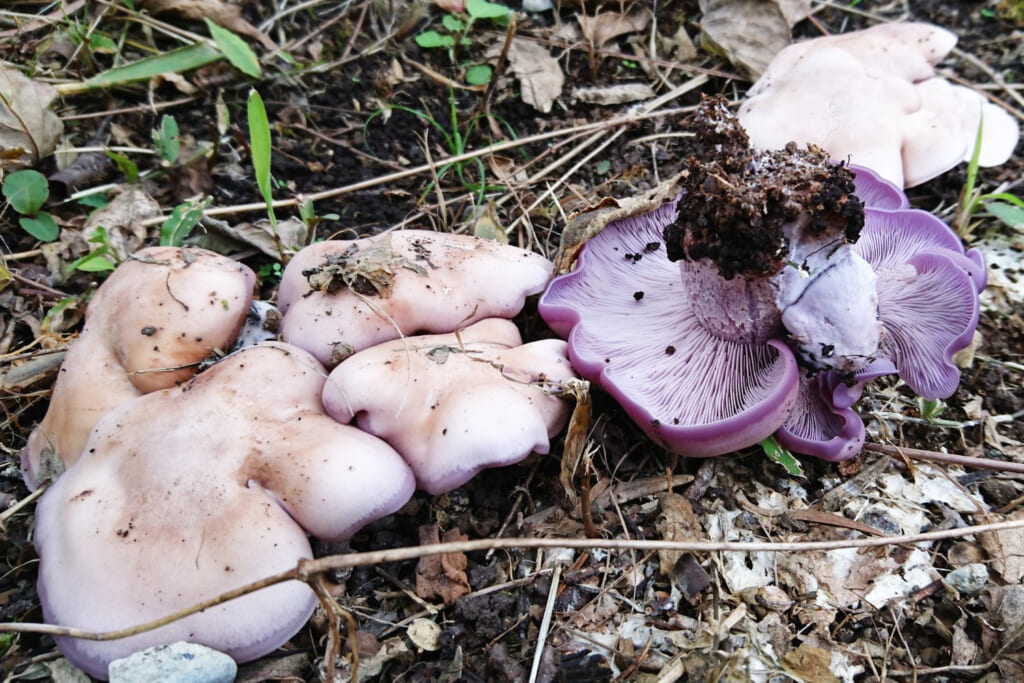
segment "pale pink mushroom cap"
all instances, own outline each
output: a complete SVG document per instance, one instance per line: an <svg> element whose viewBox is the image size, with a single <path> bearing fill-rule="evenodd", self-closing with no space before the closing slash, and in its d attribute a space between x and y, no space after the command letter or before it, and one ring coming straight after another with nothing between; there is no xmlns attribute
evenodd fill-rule
<svg viewBox="0 0 1024 683"><path fill-rule="evenodd" d="M567 359L565 341L545 340L523 345L515 324L504 319L486 319L461 330L459 334L431 335L397 340L367 349L342 362L330 375L323 394L325 410L341 423L355 419L359 427L388 441L407 460L416 475L419 487L433 494L449 491L471 479L480 469L517 463L533 452L548 453L549 439L565 425L570 411L567 403L545 393L541 385L575 377Z"/></svg>
<svg viewBox="0 0 1024 683"><path fill-rule="evenodd" d="M174 386L197 374L199 361L230 348L246 319L256 278L252 270L237 261L206 250L156 247L142 250L118 267L100 287L89 304L83 333L72 344L61 367L46 416L30 436L21 456L25 483L33 490L42 481L56 476L77 460L92 427L109 410L148 392Z"/></svg>
<svg viewBox="0 0 1024 683"><path fill-rule="evenodd" d="M552 272L552 265L546 258L525 250L474 237L415 230L391 232L355 241L331 241L314 244L298 253L285 270L278 293L278 305L284 314L282 338L311 352L329 368L354 351L416 333L443 333L488 317L512 317L520 311L527 296L541 292ZM379 294L364 282L354 291L345 285L330 294L313 288L303 272L324 265L327 257L353 252L350 264L361 258L368 264L350 272L370 273L391 285L391 293Z"/></svg>
<svg viewBox="0 0 1024 683"><path fill-rule="evenodd" d="M145 395L110 412L95 426L82 457L42 496L37 509L35 539L40 558L39 593L46 622L96 631L120 629L154 619L294 566L311 555L306 532L331 540L345 539L367 522L394 512L408 500L415 486L411 471L384 441L325 416L320 400L326 372L314 358L302 350L279 343L265 343L239 351L185 385ZM109 661L148 647L183 640L207 645L244 662L264 655L288 640L311 615L316 600L308 585L293 581L270 587L138 636L105 642L58 638L59 646L67 658L93 676L105 677Z"/></svg>
<svg viewBox="0 0 1024 683"><path fill-rule="evenodd" d="M1006 112L988 102L974 90L950 84L935 74L933 67L955 46L956 36L943 28L919 23L890 23L851 33L814 39L791 45L777 55L759 81L752 86L738 114L754 145L766 149L780 149L787 143L814 144L828 152L832 158L871 168L884 178L904 188L921 183L971 158L982 113L985 121L980 161L985 167L1005 163L1018 142L1018 123Z"/></svg>

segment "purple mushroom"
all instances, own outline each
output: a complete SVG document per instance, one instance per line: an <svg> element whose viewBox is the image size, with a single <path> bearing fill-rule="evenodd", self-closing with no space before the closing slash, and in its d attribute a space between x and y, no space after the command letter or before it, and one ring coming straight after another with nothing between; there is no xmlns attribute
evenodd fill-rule
<svg viewBox="0 0 1024 683"><path fill-rule="evenodd" d="M750 446L774 434L790 449L835 461L857 455L864 439L864 426L853 407L867 381L895 371L915 391L928 398L948 396L955 390L959 375L951 356L970 342L978 315L977 293L984 284L984 261L975 251L965 253L955 233L929 214L909 209L902 192L863 168L853 172L816 149L763 152L748 148L746 135L720 100L707 100L697 118L700 157L689 159L683 194L648 214L613 222L583 246L575 271L554 279L540 301L540 313L556 332L568 337L570 358L577 371L613 395L646 433L664 448L688 456L713 456ZM855 193L863 194L870 204L866 210Z"/></svg>

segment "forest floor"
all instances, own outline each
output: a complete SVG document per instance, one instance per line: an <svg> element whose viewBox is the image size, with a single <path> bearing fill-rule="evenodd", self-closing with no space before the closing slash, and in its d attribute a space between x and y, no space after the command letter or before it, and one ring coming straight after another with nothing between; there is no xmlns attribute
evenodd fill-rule
<svg viewBox="0 0 1024 683"><path fill-rule="evenodd" d="M484 18L458 30L439 5L395 0L291 3L274 0L244 0L234 15L215 0L47 3L13 0L0 11L0 66L58 86L54 151L35 165L51 182L47 211L61 228L59 239L44 243L24 230L9 204L0 213L0 421L0 622L40 623L32 499L21 478L18 453L46 410L59 359L80 330L86 303L106 274L81 259L158 243L161 225L174 207L210 197L205 219L189 239L247 263L260 275L260 297L273 301L282 266L266 239L266 210L253 165L245 105L251 88L259 90L269 114L277 218L304 217L314 238L348 239L398 227L505 236L510 243L554 257L567 217L609 198L625 199L650 192L679 172L691 150L687 121L704 93L739 102L752 81L728 60L696 48L703 18L698 2L555 2L556 8L520 14L511 30ZM872 444L983 458L997 464L989 469L897 458L874 448L841 465L800 457L803 474L790 474L756 448L709 460L678 459L649 441L610 397L593 392L591 520L600 539L787 542L836 541L962 528L964 534L942 541L837 550L661 553L628 549L508 549L449 554L443 568L424 558L355 566L326 576L339 605L354 617L360 655L360 681L526 681L539 649L536 681L737 681L1024 680L1024 529L975 534L967 526L1024 518L1024 289L1021 285L1022 232L980 212L964 240L989 255L990 285L982 297L978 345L956 393L934 410L896 381L873 384L859 405ZM434 498L420 492L399 512L364 528L345 545L313 544L318 555L414 547L430 536L587 538L577 499L560 484L560 459L554 455L483 473L455 492ZM811 1L811 14L791 27L793 39L844 33L884 22L925 21L951 29L960 42L938 69L1022 118L1024 111L1024 9L1019 1ZM245 36L262 59L260 78L246 77L223 58L192 70L91 90L73 86L124 63L202 41L205 15ZM240 668L240 680L323 680L329 620L320 612L283 649ZM0 680L72 680L49 634L0 632ZM962 165L907 192L912 205L952 222L968 173ZM108 242L94 242L91 212L120 192L138 192L150 210L109 229ZM978 174L981 190L1024 195L1024 153L1020 144L1008 163ZM959 591L943 579L955 569L982 564L982 586ZM550 336L531 302L517 319L526 341ZM426 30L464 38L453 50L422 47ZM177 125L180 151L173 160L160 145L167 116ZM350 680L349 645L337 660L336 680ZM445 159L498 143L504 148L450 164ZM473 85L485 63L496 68L488 84ZM524 46L499 55L512 30Z"/></svg>

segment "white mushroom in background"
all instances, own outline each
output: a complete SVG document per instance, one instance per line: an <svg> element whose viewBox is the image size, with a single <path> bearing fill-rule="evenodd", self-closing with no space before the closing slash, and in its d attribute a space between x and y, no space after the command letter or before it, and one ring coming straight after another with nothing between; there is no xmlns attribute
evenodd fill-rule
<svg viewBox="0 0 1024 683"><path fill-rule="evenodd" d="M1019 139L1019 125L1005 110L991 103L975 90L949 83L933 69L956 44L956 35L942 28L920 23L889 23L854 32L799 42L782 50L750 90L737 115L754 145L763 149L780 149L790 142L815 145L825 150L832 158L866 166L894 184L909 187L926 181L972 158L979 125L983 122L983 138L978 161L984 166L1001 165L1010 157Z"/></svg>

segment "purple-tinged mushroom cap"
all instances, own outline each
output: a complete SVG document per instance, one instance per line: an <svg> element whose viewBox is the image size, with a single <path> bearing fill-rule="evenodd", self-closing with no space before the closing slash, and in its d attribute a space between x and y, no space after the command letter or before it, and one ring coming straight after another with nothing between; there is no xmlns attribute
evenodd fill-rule
<svg viewBox="0 0 1024 683"><path fill-rule="evenodd" d="M326 372L310 354L285 344L267 343L236 352L183 386L147 394L107 414L94 428L82 457L43 494L37 507L35 540L40 559L39 594L45 618L50 623L97 631L122 629L156 619L251 582L294 567L298 560L312 556L306 532L331 540L345 539L366 523L395 511L407 502L414 489L413 473L384 441L325 416L320 399ZM244 662L264 655L288 640L311 615L316 599L307 585L292 580L260 590L148 632L118 640L92 641L59 637L58 644L67 658L93 676L106 677L108 662L148 647L185 640L210 646Z"/></svg>
<svg viewBox="0 0 1024 683"><path fill-rule="evenodd" d="M863 445L865 437L865 428L859 415L848 407L838 407L831 400L827 377L832 373L817 373L813 375L802 375L797 401L787 422L775 435L779 443L790 450L832 461L846 460L857 455Z"/></svg>
<svg viewBox="0 0 1024 683"><path fill-rule="evenodd" d="M814 147L804 151L791 144L777 154L749 149L747 137L720 100L705 100L696 120L698 155L689 160L678 200L644 215L614 221L582 247L575 271L554 280L540 302L540 313L557 332L568 336L570 357L578 371L614 395L638 424L659 444L684 455L711 456L754 444L776 431L781 442L795 450L835 461L854 456L864 441L864 425L852 407L868 380L895 371L923 397L946 396L955 389L959 374L951 359L969 340L977 320L977 291L984 283L984 260L975 251L965 253L955 233L928 214L908 209L901 193L865 170L857 184L851 171ZM894 209L865 209L854 193L859 189L875 204Z"/></svg>
<svg viewBox="0 0 1024 683"><path fill-rule="evenodd" d="M978 321L979 305L977 293L984 285L986 277L983 257L975 250L965 253L959 239L951 229L932 215L918 210L889 211L869 209L865 211L865 226L854 248L878 274L879 315L884 331L878 357L892 362L900 376L915 392L926 398L948 397L954 392L959 380L959 371L952 359L956 353L970 344Z"/></svg>
<svg viewBox="0 0 1024 683"><path fill-rule="evenodd" d="M717 455L756 444L782 426L796 397L799 370L792 352L781 342L752 344L719 338L705 327L694 312L693 300L684 287L678 266L666 258L662 230L676 218L674 202L645 215L613 222L584 246L575 270L554 280L539 302L539 312L553 329L569 336L569 353L575 369L615 397L637 424L656 442L674 452L696 457Z"/></svg>
<svg viewBox="0 0 1024 683"><path fill-rule="evenodd" d="M855 193L861 200L867 208L890 209L888 210L909 208L909 201L903 191L898 187L867 167L854 164L850 164L849 169L854 172Z"/></svg>

